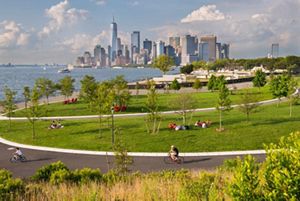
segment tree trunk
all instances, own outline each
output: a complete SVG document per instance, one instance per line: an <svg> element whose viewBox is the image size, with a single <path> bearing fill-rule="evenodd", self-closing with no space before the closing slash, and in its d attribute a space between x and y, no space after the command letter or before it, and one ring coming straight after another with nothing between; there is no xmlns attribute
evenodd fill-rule
<svg viewBox="0 0 300 201"><path fill-rule="evenodd" d="M99 136L101 139L102 135L101 128L102 120L101 115L98 116L99 124Z"/></svg>
<svg viewBox="0 0 300 201"><path fill-rule="evenodd" d="M219 130L222 131L222 110L220 109L219 123Z"/></svg>
<svg viewBox="0 0 300 201"><path fill-rule="evenodd" d="M35 139L35 121L33 117L32 124L32 138Z"/></svg>
<svg viewBox="0 0 300 201"><path fill-rule="evenodd" d="M292 101L290 99L290 117L292 117Z"/></svg>

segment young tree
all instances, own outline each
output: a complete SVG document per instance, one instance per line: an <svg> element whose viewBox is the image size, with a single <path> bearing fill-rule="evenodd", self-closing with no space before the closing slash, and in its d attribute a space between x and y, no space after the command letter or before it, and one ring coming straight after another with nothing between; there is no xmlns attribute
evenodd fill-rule
<svg viewBox="0 0 300 201"><path fill-rule="evenodd" d="M136 94L135 92L136 96L136 98L139 94L140 85L138 81L137 81L135 85Z"/></svg>
<svg viewBox="0 0 300 201"><path fill-rule="evenodd" d="M229 98L229 93L230 95L229 89L225 86L227 85L221 85L221 88L219 90L219 95L216 109L219 111L219 129L218 129L220 132L224 130L224 128L222 126L222 113L226 111L230 111L232 109L231 106L231 100Z"/></svg>
<svg viewBox="0 0 300 201"><path fill-rule="evenodd" d="M154 82L151 82L151 84L150 89L148 89L146 105L146 107L149 113L146 117L145 121L146 123L147 132L151 134L157 134L159 131L160 126L161 122L161 117L158 111L158 103L157 99L158 99L156 90Z"/></svg>
<svg viewBox="0 0 300 201"><path fill-rule="evenodd" d="M11 89L6 86L4 89L4 94L5 98L4 101L1 102L1 105L4 109L4 113L5 111L6 115L9 119L9 129L11 129L11 118L14 112L14 111L17 107L14 101L16 93L16 92L11 90Z"/></svg>
<svg viewBox="0 0 300 201"><path fill-rule="evenodd" d="M211 75L211 76L208 81L207 86L208 90L213 91L215 90L216 83L217 81L217 77L215 75Z"/></svg>
<svg viewBox="0 0 300 201"><path fill-rule="evenodd" d="M278 103L277 105L278 107L281 100L282 97L287 97L288 95L289 88L288 85L290 77L287 75L278 75L280 76L273 77L270 82L270 90L274 98L278 98Z"/></svg>
<svg viewBox="0 0 300 201"><path fill-rule="evenodd" d="M292 106L297 102L299 98L299 94L295 94L295 92L297 88L298 84L296 80L292 77L290 77L290 80L288 82L288 90L287 97L289 101L289 106L290 110L289 112L289 116L292 117Z"/></svg>
<svg viewBox="0 0 300 201"><path fill-rule="evenodd" d="M26 116L29 122L31 123L32 127L32 137L34 140L36 136L35 127L35 123L38 119L38 118L42 116L43 114L42 106L39 105L39 99L41 96L40 92L39 91L35 86L31 91L30 94L30 105L26 110Z"/></svg>
<svg viewBox="0 0 300 201"><path fill-rule="evenodd" d="M265 85L267 82L266 78L266 74L261 70L259 70L255 72L255 76L252 82L253 82L253 86L256 87L260 88L259 89L264 86L265 86Z"/></svg>
<svg viewBox="0 0 300 201"><path fill-rule="evenodd" d="M247 116L247 121L249 121L249 117L251 113L254 113L259 105L259 103L257 103L258 99L258 97L254 94L252 93L248 90L247 90L241 95L240 99L240 103L241 102L239 106L239 110Z"/></svg>
<svg viewBox="0 0 300 201"><path fill-rule="evenodd" d="M115 99L114 101L116 104L117 105L121 107L123 106L127 106L128 103L131 97L131 95L128 88L127 83L127 82L124 78L124 76L116 76L116 78L112 80L111 81L111 85L115 95Z"/></svg>
<svg viewBox="0 0 300 201"><path fill-rule="evenodd" d="M41 95L46 97L47 104L49 104L49 96L54 95L55 91L56 91L56 87L55 83L51 80L46 78L38 78L35 83L35 85L39 91L40 91Z"/></svg>
<svg viewBox="0 0 300 201"><path fill-rule="evenodd" d="M190 94L186 93L182 93L173 100L172 99L171 104L175 105L179 105L180 109L177 113L181 116L183 125L187 125L187 116L190 112L192 115L193 111L192 109L196 106L197 102L195 98Z"/></svg>
<svg viewBox="0 0 300 201"><path fill-rule="evenodd" d="M170 87L172 90L180 90L181 87L178 81L176 80L178 79L174 79L171 84Z"/></svg>
<svg viewBox="0 0 300 201"><path fill-rule="evenodd" d="M129 172L129 166L133 164L133 162L134 162L132 157L128 155L128 151L123 143L118 140L117 141L114 147L115 162L116 166L116 170L119 174L123 175Z"/></svg>
<svg viewBox="0 0 300 201"><path fill-rule="evenodd" d="M193 84L193 88L197 90L198 92L202 87L202 83L201 85L200 79L196 78Z"/></svg>
<svg viewBox="0 0 300 201"><path fill-rule="evenodd" d="M30 88L28 86L24 86L23 91L24 101L25 105L25 109L27 109L28 103L30 99Z"/></svg>
<svg viewBox="0 0 300 201"><path fill-rule="evenodd" d="M94 96L94 95L96 92L97 87L97 83L94 77L89 75L85 75L83 79L80 81L81 83L80 95L79 96L81 99L89 104L89 108L92 109L92 104Z"/></svg>
<svg viewBox="0 0 300 201"><path fill-rule="evenodd" d="M63 79L59 80L59 83L61 94L65 96L65 99L69 98L73 93L74 89L74 85L75 79L74 79L70 76L65 76Z"/></svg>
<svg viewBox="0 0 300 201"><path fill-rule="evenodd" d="M163 72L164 75L165 73L169 71L171 67L175 65L175 63L172 57L170 57L166 55L161 55L155 59L153 63L153 66Z"/></svg>
<svg viewBox="0 0 300 201"><path fill-rule="evenodd" d="M114 95L114 91L112 90L110 85L106 82L102 82L97 85L96 92L94 95L94 97L92 100L92 106L94 110L95 111L96 111L98 115L99 125L99 136L101 139L102 135L102 115L105 114L109 113L113 105Z"/></svg>

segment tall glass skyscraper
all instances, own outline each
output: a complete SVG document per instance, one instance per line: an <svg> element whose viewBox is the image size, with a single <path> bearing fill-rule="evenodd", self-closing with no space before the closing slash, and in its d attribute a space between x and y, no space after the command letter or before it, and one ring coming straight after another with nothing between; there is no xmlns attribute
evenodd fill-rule
<svg viewBox="0 0 300 201"><path fill-rule="evenodd" d="M116 24L113 17L113 22L111 24L111 60L112 62L115 61L117 50L117 22Z"/></svg>

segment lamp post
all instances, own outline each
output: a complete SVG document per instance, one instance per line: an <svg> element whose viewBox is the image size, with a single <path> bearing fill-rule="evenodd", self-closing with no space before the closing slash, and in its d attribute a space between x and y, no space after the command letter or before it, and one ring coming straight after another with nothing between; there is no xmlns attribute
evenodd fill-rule
<svg viewBox="0 0 300 201"><path fill-rule="evenodd" d="M112 145L114 145L114 106L112 106L111 109L111 116L112 122L111 129L112 141Z"/></svg>

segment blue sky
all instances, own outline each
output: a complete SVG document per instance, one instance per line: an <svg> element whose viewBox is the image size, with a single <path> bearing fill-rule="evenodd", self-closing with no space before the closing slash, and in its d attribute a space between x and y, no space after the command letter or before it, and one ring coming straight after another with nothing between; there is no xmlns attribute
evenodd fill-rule
<svg viewBox="0 0 300 201"><path fill-rule="evenodd" d="M110 32L110 23L114 15L118 26L119 35L124 43L129 43L130 33L134 30L141 30L141 39L148 38L155 41L161 39L167 41L168 36L190 34L200 36L206 34L215 34L220 42L231 43L230 56L234 58L249 58L266 56L272 43L280 43L280 55L300 55L300 49L298 45L300 41L298 34L300 30L300 12L300 0L179 0L46 0L0 0L0 63L70 63L85 50L91 51L97 43L105 47L109 44Z"/></svg>

